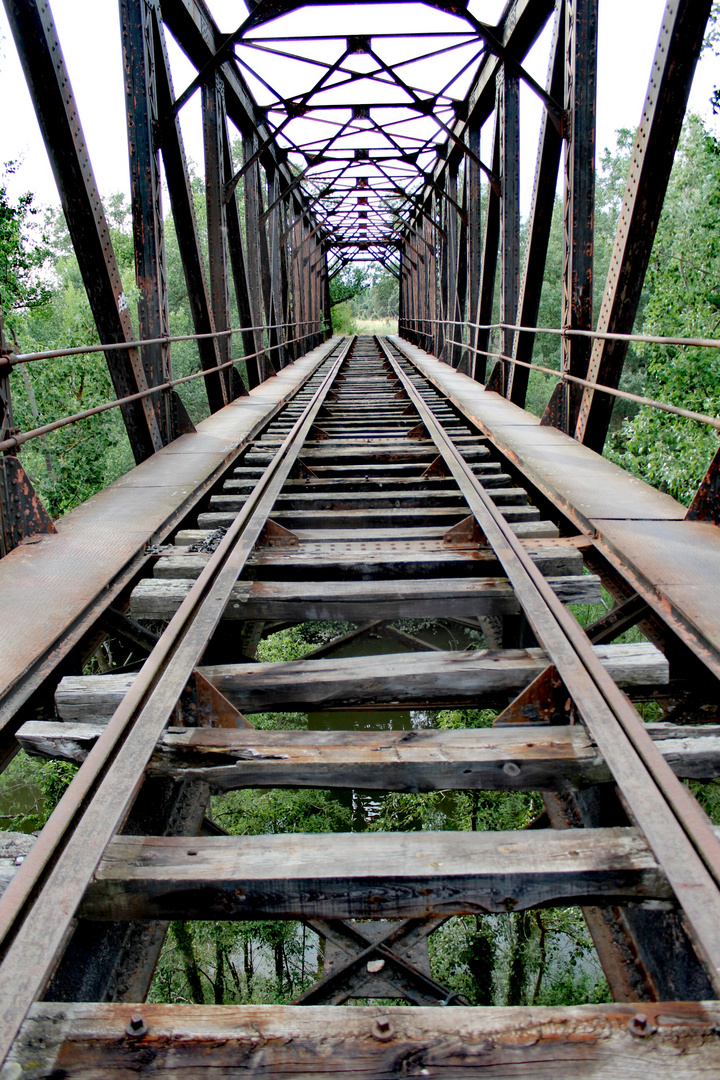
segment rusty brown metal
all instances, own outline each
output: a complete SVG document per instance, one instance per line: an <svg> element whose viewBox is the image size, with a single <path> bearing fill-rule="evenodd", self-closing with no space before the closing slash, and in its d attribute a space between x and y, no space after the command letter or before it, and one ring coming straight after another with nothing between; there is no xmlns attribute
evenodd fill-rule
<svg viewBox="0 0 720 1080"><path fill-rule="evenodd" d="M298 537L295 533L272 520L268 519L261 532L258 541L258 547L275 548L297 548L299 545Z"/></svg>
<svg viewBox="0 0 720 1080"><path fill-rule="evenodd" d="M4 555L8 552L33 536L45 534L54 534L57 530L20 461L16 456L8 454L0 459L0 555Z"/></svg>
<svg viewBox="0 0 720 1080"><path fill-rule="evenodd" d="M456 549L469 548L488 544L487 538L480 527L474 515L469 515L456 525L452 526L444 532L442 540L445 547Z"/></svg>
<svg viewBox="0 0 720 1080"><path fill-rule="evenodd" d="M552 665L547 668L504 710L493 720L493 726L529 725L530 726L571 724L574 719L574 706L570 695L556 668Z"/></svg>
<svg viewBox="0 0 720 1080"><path fill-rule="evenodd" d="M172 724L176 726L211 727L239 728L255 726L243 716L199 670L195 670L181 694L172 717Z"/></svg>
<svg viewBox="0 0 720 1080"><path fill-rule="evenodd" d="M700 484L687 513L687 520L709 521L716 525L720 525L720 450L718 450L712 460L705 476Z"/></svg>

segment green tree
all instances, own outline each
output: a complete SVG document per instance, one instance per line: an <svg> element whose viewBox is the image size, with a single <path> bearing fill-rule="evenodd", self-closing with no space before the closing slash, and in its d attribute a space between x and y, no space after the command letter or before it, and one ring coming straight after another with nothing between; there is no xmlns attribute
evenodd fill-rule
<svg viewBox="0 0 720 1080"><path fill-rule="evenodd" d="M713 337L720 328L720 143L707 131L699 117L690 117L684 128L652 254L646 282L647 302L644 313L643 331L648 334L678 337ZM644 406L632 419L626 420L607 451L616 462L687 504L691 500L717 448L716 432L705 426ZM646 395L714 416L720 414L720 353L716 350L671 346L646 345L637 348L647 368Z"/></svg>

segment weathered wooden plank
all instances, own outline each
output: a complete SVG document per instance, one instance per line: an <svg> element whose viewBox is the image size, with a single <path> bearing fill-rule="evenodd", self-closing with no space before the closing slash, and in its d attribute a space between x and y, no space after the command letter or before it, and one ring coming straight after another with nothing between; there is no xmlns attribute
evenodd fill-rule
<svg viewBox="0 0 720 1080"><path fill-rule="evenodd" d="M308 492L282 493L275 502L276 508L283 510L336 511L395 508L424 508L429 507L448 508L467 505L460 491L368 492L357 490L353 492L322 493ZM523 488L508 486L488 488L488 493L497 505L520 504L527 502L527 492ZM232 511L237 513L246 501L242 493L224 493L213 496L210 501L211 508L217 511Z"/></svg>
<svg viewBox="0 0 720 1080"><path fill-rule="evenodd" d="M380 575L432 577L438 573L491 575L503 573L494 553L488 549L455 550L442 547L441 542L435 542L433 551L427 541L421 549L418 542L414 550L394 550L387 544L362 544L357 544L347 550L323 550L318 544L312 552L303 545L290 551L258 550L248 562L248 574L252 577L301 577L305 574L321 574L325 577L359 577L366 579ZM546 576L581 575L583 566L582 554L558 543L557 545L529 549L530 555ZM175 555L169 553L156 561L153 571L154 578L197 578L211 555L186 553Z"/></svg>
<svg viewBox="0 0 720 1080"><path fill-rule="evenodd" d="M440 524L432 527L405 527L370 529L360 526L351 529L335 528L320 529L302 528L294 530L299 540L314 543L358 542L367 541L378 542L386 540L408 543L441 539L446 527ZM559 537L559 527L551 521L538 519L520 522L509 522L511 529L521 539L530 541L542 538L555 539ZM176 535L176 543L181 546L201 542L212 534L213 529L207 528L180 530Z"/></svg>
<svg viewBox="0 0 720 1080"><path fill-rule="evenodd" d="M459 507L455 509L432 506L424 508L408 508L329 510L279 510L273 513L273 519L289 528L325 528L334 529L359 527L376 529L389 527L412 528L454 524L467 515L467 508ZM540 511L531 505L502 505L497 508L509 522L539 521ZM231 512L214 510L198 514L198 526L207 528L229 527L237 514Z"/></svg>
<svg viewBox="0 0 720 1080"><path fill-rule="evenodd" d="M116 837L110 844L81 905L80 915L93 919L170 919L403 918L516 910L563 903L614 903L672 898L670 886L638 829L626 828L508 832L438 832L346 834L307 834L207 837L191 840L168 837Z"/></svg>
<svg viewBox="0 0 720 1080"><path fill-rule="evenodd" d="M173 728L165 732L149 765L148 774L200 780L220 791L254 787L305 787L404 791L459 790L526 790L559 791L612 781L611 772L581 726L532 729L493 728L462 730L358 731L251 731L247 729ZM649 728L655 743L680 777L708 780L720 776L720 729L706 735L702 729L680 728L670 737L660 724ZM30 753L82 762L103 731L101 723L27 722L17 733L21 746ZM0 843L0 867L4 851Z"/></svg>
<svg viewBox="0 0 720 1080"><path fill-rule="evenodd" d="M536 649L392 654L375 656L203 667L200 671L240 712L297 709L311 709L415 703L430 707L434 704L459 706L507 699L534 680L548 664L545 652ZM55 697L58 714L63 720L93 721L111 716L136 677L134 673L115 675L67 676L59 683ZM666 685L669 675L668 662L659 650L649 642L624 645L601 645L594 650L617 683L624 687Z"/></svg>
<svg viewBox="0 0 720 1080"><path fill-rule="evenodd" d="M483 1080L577 1080L582 1076L598 1080L694 1080L715 1075L720 1047L720 1006L717 1002L670 1004L658 1003L539 1007L446 1008L394 1006L339 1009L333 1006L207 1006L142 1004L133 1010L142 1016L148 1033L130 1037L126 1034L130 1011L126 1005L37 1003L24 1024L7 1067L23 1069L17 1076L62 1076L67 1080L86 1080L90 1077L144 1076L167 1080L200 1076L234 1080L251 1075L257 1080L340 1075L346 1080L385 1080L401 1073L399 1063L411 1063L406 1075L446 1080L483 1076Z"/></svg>
<svg viewBox="0 0 720 1080"><path fill-rule="evenodd" d="M470 616L492 614L516 614L521 610L512 588L503 578L449 578L417 580L294 582L269 581L239 582L234 588L223 616L225 620L247 620L268 621L289 619L306 620L354 621L367 619L436 618L446 615ZM165 580L145 579L137 585L131 596L130 611L134 618L170 619L193 585L189 580ZM591 604L601 602L600 579L592 575L547 578L557 596L566 604Z"/></svg>

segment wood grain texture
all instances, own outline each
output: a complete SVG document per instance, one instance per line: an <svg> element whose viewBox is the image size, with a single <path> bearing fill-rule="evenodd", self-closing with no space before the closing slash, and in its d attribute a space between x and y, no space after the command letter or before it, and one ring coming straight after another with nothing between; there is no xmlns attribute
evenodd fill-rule
<svg viewBox="0 0 720 1080"><path fill-rule="evenodd" d="M509 911L564 903L614 903L671 898L670 887L640 832L631 828L481 832L441 832L350 834L307 834L207 837L191 840L168 837L117 837L111 842L87 892L79 913L90 919L176 919L402 918Z"/></svg>
<svg viewBox="0 0 720 1080"><path fill-rule="evenodd" d="M414 580L297 582L269 581L239 582L234 588L223 616L225 620L248 620L267 621L293 619L297 621L417 618L434 618L452 615L517 614L521 609L512 588L505 579L487 578L449 578ZM189 580L163 580L145 579L136 586L131 596L130 613L135 618L170 619L193 585ZM601 602L600 579L592 575L547 578L556 595L566 604L592 604Z"/></svg>
<svg viewBox="0 0 720 1080"><path fill-rule="evenodd" d="M387 1080L395 1076L450 1080L482 1076L484 1080L591 1080L697 1080L716 1076L720 1044L720 1005L716 1003L657 1003L543 1007L434 1008L393 1006L338 1009L332 1006L236 1006L56 1004L40 1003L33 1007L10 1058L28 1079L53 1076L71 1080L89 1080L96 1077L156 1077L160 1080L201 1077L225 1080L314 1077L328 1074L348 1080ZM125 1031L131 1012L141 1013L149 1032L140 1038L127 1037ZM377 1021L389 1021L388 1039L377 1039ZM632 1030L648 1031L647 1037L634 1037Z"/></svg>
<svg viewBox="0 0 720 1080"><path fill-rule="evenodd" d="M582 726L531 729L488 728L467 730L355 731L261 731L203 728L171 728L164 734L148 767L149 774L207 781L215 790L266 787L355 788L414 792L437 790L526 790L559 791L612 781L610 771ZM684 778L709 779L720 776L720 731L686 728L671 736L658 725L649 725L650 733L676 773ZM82 762L104 728L92 723L27 722L17 735L21 745L29 753Z"/></svg>
<svg viewBox="0 0 720 1080"><path fill-rule="evenodd" d="M507 650L442 651L345 658L202 667L202 674L241 712L298 709L326 709L344 706L388 705L395 702L423 706L506 704L509 695L519 692L543 671L549 662L541 649ZM65 720L95 721L111 715L134 680L134 674L65 677L59 684L55 696L58 715ZM669 676L667 659L650 642L627 645L602 645L594 649L616 682L623 687L659 687L666 684Z"/></svg>
<svg viewBox="0 0 720 1080"><path fill-rule="evenodd" d="M459 574L498 575L503 572L496 557L491 550L444 550L441 543L418 542L401 544L393 551L388 543L344 545L340 550L333 546L315 544L312 551L304 544L291 552L257 551L248 563L248 576L255 578L282 577L287 574L302 578L304 574L327 577L356 577L367 579L383 576L434 576L445 573L455 576ZM582 575L583 562L581 554L559 543L540 547L528 547L530 555L546 576ZM192 553L173 555L169 553L157 561L153 569L154 578L196 578L207 563L209 555Z"/></svg>

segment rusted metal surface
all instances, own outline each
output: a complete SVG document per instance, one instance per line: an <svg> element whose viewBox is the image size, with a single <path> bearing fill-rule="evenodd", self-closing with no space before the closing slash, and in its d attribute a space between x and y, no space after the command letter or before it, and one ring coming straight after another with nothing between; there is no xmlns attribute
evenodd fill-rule
<svg viewBox="0 0 720 1080"><path fill-rule="evenodd" d="M720 526L720 449L715 455L694 497L691 505L687 513L687 520L693 520L708 521Z"/></svg>
<svg viewBox="0 0 720 1080"><path fill-rule="evenodd" d="M515 725L555 725L572 723L574 716L573 702L563 681L554 666L549 666L504 710L493 720L493 726L501 727Z"/></svg>
<svg viewBox="0 0 720 1080"><path fill-rule="evenodd" d="M566 686L581 719L604 754L633 817L657 855L682 906L696 947L702 956L714 985L720 988L720 939L708 918L708 905L717 905L720 915L720 845L712 832L707 817L654 748L635 709L601 668L583 631L554 595L436 420L386 347L385 352L421 416L502 564L540 644L545 648ZM696 903L702 892L705 901Z"/></svg>
<svg viewBox="0 0 720 1080"><path fill-rule="evenodd" d="M4 629L0 660L0 723L10 726L20 705L79 640L143 564L147 544L160 542L194 505L265 422L302 386L331 346L331 342L237 402L200 424L197 435L185 436L57 522L57 536L44 536L36 543L21 546L0 561L0 616Z"/></svg>
<svg viewBox="0 0 720 1080"><path fill-rule="evenodd" d="M55 534L57 530L35 490L19 459L15 456L7 455L0 459L0 555L5 555L20 544L37 535Z"/></svg>
<svg viewBox="0 0 720 1080"><path fill-rule="evenodd" d="M329 370L249 498L148 659L133 686L71 784L38 841L0 901L0 924L3 976L0 998L5 997L0 1014L0 1055L4 1059L33 1000L44 990L86 887L111 837L122 826L156 743L215 630L234 585L254 547L267 518L349 346L349 341L331 362Z"/></svg>

